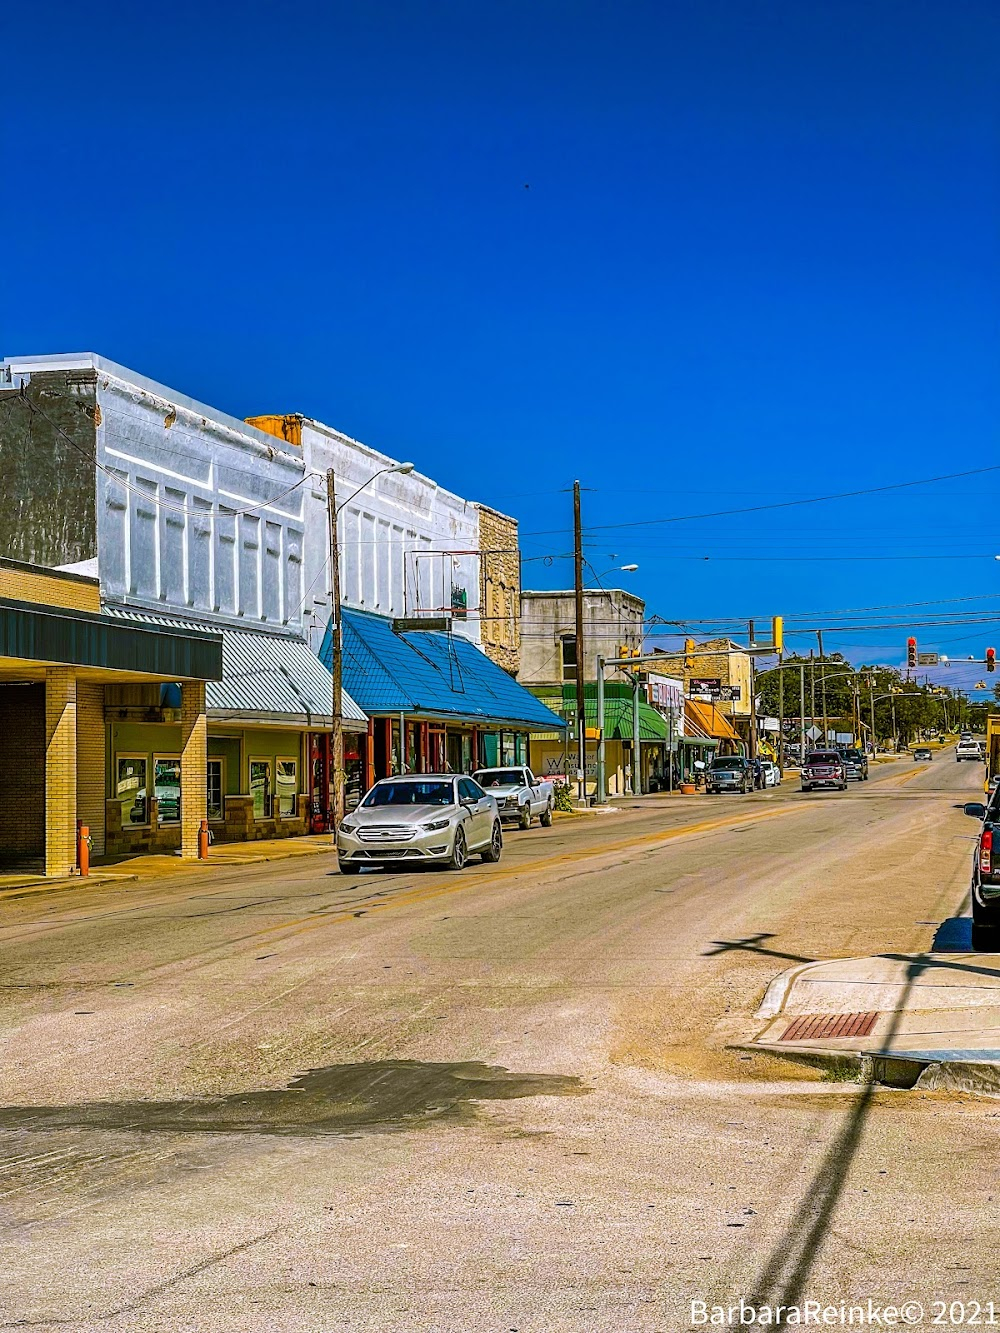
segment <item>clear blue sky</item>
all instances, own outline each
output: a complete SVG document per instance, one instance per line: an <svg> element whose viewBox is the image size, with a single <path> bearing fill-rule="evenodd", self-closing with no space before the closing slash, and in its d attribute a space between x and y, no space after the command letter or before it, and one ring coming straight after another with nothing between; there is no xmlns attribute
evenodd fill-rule
<svg viewBox="0 0 1000 1333"><path fill-rule="evenodd" d="M697 0L693 3L353 3L54 4L5 67L0 353L94 350L237 415L296 409L415 462L457 492L495 504L521 519L526 558L569 551L569 483L581 478L588 528L879 486L998 463L998 117L1000 5L969 0ZM665 618L769 616L1000 592L997 474L773 513L588 532L594 567L638 561L629 585ZM830 635L830 646L898 662L905 632ZM918 629L922 647L981 654L994 629ZM525 564L527 586L565 586L571 564Z"/></svg>

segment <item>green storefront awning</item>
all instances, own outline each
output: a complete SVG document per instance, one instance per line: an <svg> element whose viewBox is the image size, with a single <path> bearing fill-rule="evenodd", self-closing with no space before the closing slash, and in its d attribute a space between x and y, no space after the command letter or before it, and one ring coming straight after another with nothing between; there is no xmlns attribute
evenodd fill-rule
<svg viewBox="0 0 1000 1333"><path fill-rule="evenodd" d="M605 689L603 729L604 740L631 741L633 733L633 701L631 687L620 682L609 682ZM668 723L665 717L642 697L639 703L639 729L641 742L668 742ZM597 713L596 684L583 686L586 724L589 729L598 727ZM572 684L563 686L563 714L569 718L575 715L575 690Z"/></svg>

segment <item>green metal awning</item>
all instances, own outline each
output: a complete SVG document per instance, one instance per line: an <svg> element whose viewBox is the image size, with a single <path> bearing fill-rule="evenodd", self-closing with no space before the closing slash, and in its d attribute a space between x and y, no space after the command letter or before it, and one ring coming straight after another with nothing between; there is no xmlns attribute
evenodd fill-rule
<svg viewBox="0 0 1000 1333"><path fill-rule="evenodd" d="M603 730L604 740L631 741L633 733L633 701L631 687L620 682L609 682L605 688ZM641 742L666 742L668 738L668 720L642 697L639 702L639 730ZM584 689L585 720L588 728L598 727L597 714L596 685L585 684ZM563 712L568 718L575 715L575 688L570 684L563 687Z"/></svg>
<svg viewBox="0 0 1000 1333"><path fill-rule="evenodd" d="M103 615L0 598L0 658L49 666L62 665L146 675L165 681L222 679L222 638L214 633L127 624Z"/></svg>

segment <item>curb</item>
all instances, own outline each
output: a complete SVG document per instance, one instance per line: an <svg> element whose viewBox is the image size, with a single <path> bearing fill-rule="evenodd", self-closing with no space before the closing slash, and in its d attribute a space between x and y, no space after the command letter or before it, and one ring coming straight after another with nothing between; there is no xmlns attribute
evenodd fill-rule
<svg viewBox="0 0 1000 1333"><path fill-rule="evenodd" d="M1000 1097L1000 1064L976 1062L940 1061L925 1065L914 1085L917 1091L926 1091L964 1092L995 1097Z"/></svg>
<svg viewBox="0 0 1000 1333"><path fill-rule="evenodd" d="M819 960L796 965L775 977L768 985L761 1003L755 1014L756 1018L769 1020L775 1018L781 1013L792 986L801 974L816 966Z"/></svg>
<svg viewBox="0 0 1000 1333"><path fill-rule="evenodd" d="M44 893L63 891L91 887L106 887L113 884L139 881L140 875L133 873L119 874L76 876L58 879L38 884L25 883L0 889L0 902L12 900Z"/></svg>

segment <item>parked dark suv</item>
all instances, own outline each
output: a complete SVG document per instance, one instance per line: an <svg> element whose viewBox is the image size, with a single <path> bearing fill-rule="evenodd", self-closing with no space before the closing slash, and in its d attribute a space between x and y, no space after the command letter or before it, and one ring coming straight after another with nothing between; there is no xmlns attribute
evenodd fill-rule
<svg viewBox="0 0 1000 1333"><path fill-rule="evenodd" d="M981 802L969 802L964 805L965 813L982 821L982 825L974 852L971 882L972 925L972 944L974 949L992 952L1000 948L1000 787L990 795L987 805Z"/></svg>
<svg viewBox="0 0 1000 1333"><path fill-rule="evenodd" d="M847 789L847 772L844 760L836 749L809 752L801 769L801 791L810 791L816 788L834 788L842 791Z"/></svg>
<svg viewBox="0 0 1000 1333"><path fill-rule="evenodd" d="M706 772L706 790L710 795L725 791L737 791L748 794L754 790L754 770L749 760L738 754L728 756L714 756Z"/></svg>

